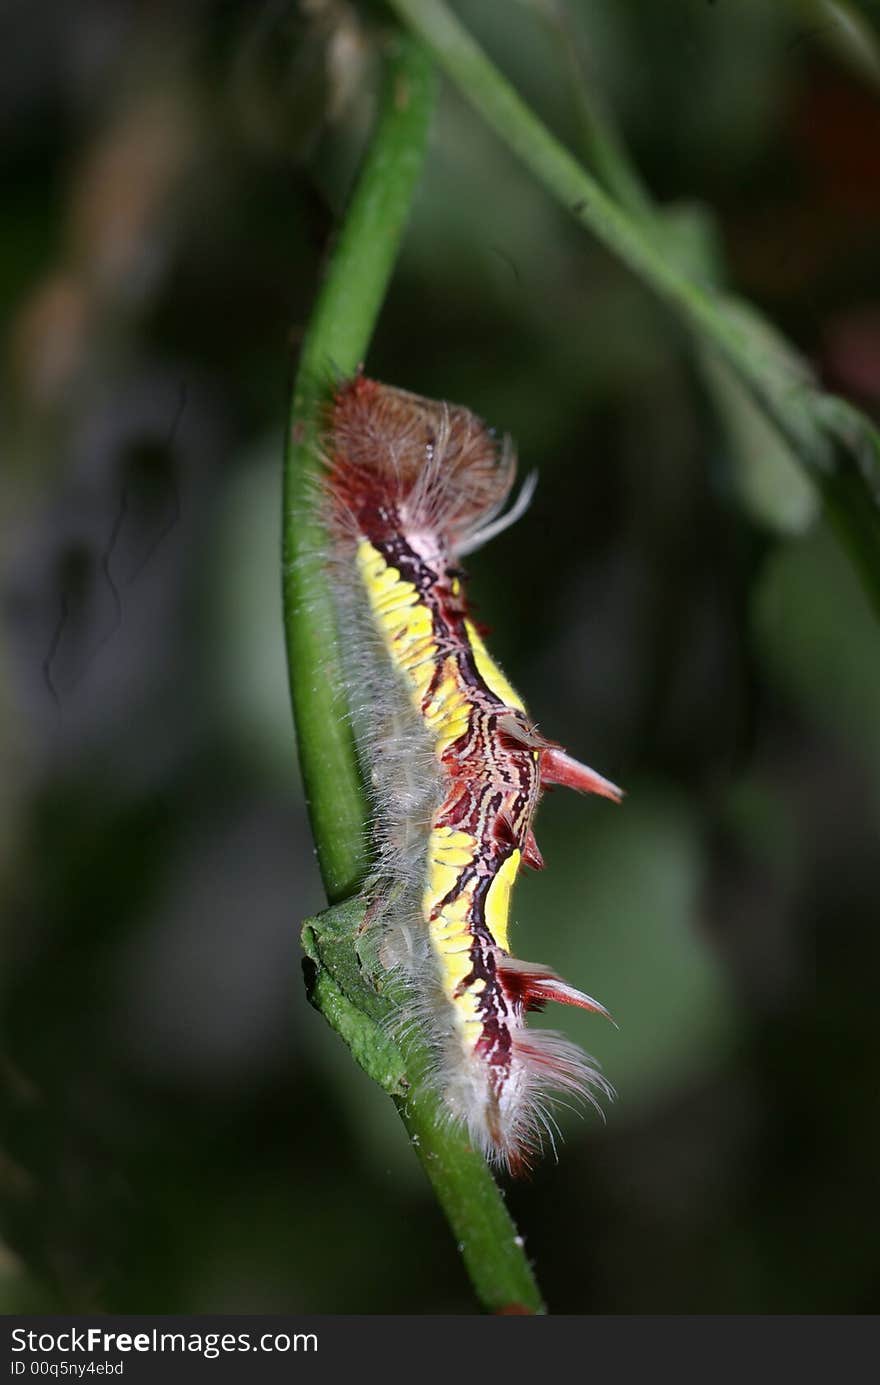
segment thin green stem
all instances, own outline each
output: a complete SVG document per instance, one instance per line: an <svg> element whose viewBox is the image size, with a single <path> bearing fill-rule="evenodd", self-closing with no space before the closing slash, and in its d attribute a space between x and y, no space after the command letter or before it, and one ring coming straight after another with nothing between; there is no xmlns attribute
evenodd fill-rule
<svg viewBox="0 0 880 1385"><path fill-rule="evenodd" d="M284 469L283 587L288 663L300 762L320 869L331 904L357 891L368 867L367 811L346 708L341 700L335 612L323 558L326 543L315 501L320 464L317 448L320 411L338 374L352 374L363 360L392 273L422 163L434 85L430 65L421 46L407 39L389 64L383 100L375 134L332 255L304 339L293 393Z"/></svg>
<svg viewBox="0 0 880 1385"><path fill-rule="evenodd" d="M398 1110L408 1130L416 1152L442 1206L479 1299L490 1311L540 1313L544 1311L540 1293L517 1231L494 1180L481 1155L474 1151L460 1132L445 1119L438 1100L422 1082L417 1080L410 1098L397 1098ZM428 1065L427 1055L417 1042L407 1041L404 1046L408 1075L420 1078Z"/></svg>
<svg viewBox="0 0 880 1385"><path fill-rule="evenodd" d="M348 899L360 888L369 865L368 814L339 675L335 609L327 581L324 554L326 542L315 501L320 465L318 446L321 412L336 377L354 372L363 360L393 270L423 159L434 88L431 66L420 43L404 37L388 64L383 101L376 129L308 327L293 393L284 468L283 591L288 667L302 772L320 869L330 903ZM371 1016L377 998L362 975L356 941L363 903L355 900L307 923L302 938L314 972L311 999L344 1038L361 1065L390 1091L415 1149L448 1220L477 1295L486 1309L542 1312L542 1301L519 1237L485 1161L470 1148L462 1130L445 1120L424 1076L430 1060L422 1040L411 1034L401 1046L405 1073L395 1087L386 1085L388 1036Z"/></svg>

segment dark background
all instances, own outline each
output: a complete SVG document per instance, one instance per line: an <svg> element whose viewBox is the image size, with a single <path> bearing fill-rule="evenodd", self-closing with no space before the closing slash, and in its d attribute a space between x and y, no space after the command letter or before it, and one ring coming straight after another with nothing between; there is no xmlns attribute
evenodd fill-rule
<svg viewBox="0 0 880 1385"><path fill-rule="evenodd" d="M0 25L0 130L4 156L0 283L7 316L0 491L0 909L3 919L2 1307L11 1310L437 1312L473 1306L457 1255L392 1108L304 999L298 924L321 903L287 703L279 592L280 469L290 368L370 121L373 41L346 4L33 0L4 8ZM543 804L537 828L548 870L521 882L514 905L517 953L550 964L609 1005L619 1030L583 1014L551 1018L599 1056L619 1094L604 1123L562 1112L566 1143L508 1195L552 1308L562 1312L861 1312L878 1308L877 896L880 811L880 631L802 476L741 400L719 420L677 325L638 284L551 202L456 95L444 89L408 240L367 364L377 378L469 405L512 436L541 483L528 516L471 561L475 602L497 655L546 731L629 790L622 808L557 792ZM664 204L697 199L715 212L730 282L781 324L831 387L880 412L880 93L869 51L848 40L830 6L751 0L581 0L568 6L589 81L599 84L652 191ZM552 127L576 147L578 127L552 32L529 5L470 0L457 9Z"/></svg>

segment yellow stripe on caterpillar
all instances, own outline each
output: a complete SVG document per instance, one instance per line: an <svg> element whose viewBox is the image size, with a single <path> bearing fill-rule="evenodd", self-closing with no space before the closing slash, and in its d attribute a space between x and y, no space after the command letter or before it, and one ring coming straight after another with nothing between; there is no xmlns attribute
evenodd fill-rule
<svg viewBox="0 0 880 1385"><path fill-rule="evenodd" d="M472 622L466 618L465 625L467 637L471 647L478 672L488 688L506 705L525 712L525 705L488 652L482 639Z"/></svg>
<svg viewBox="0 0 880 1385"><path fill-rule="evenodd" d="M516 848L503 864L493 880L486 897L484 914L486 923L495 941L505 952L509 951L509 928L511 897L512 888L518 872L522 857L520 850Z"/></svg>
<svg viewBox="0 0 880 1385"><path fill-rule="evenodd" d="M357 562L373 614L393 663L406 675L414 705L420 713L422 700L431 682L433 666L430 653L435 647L432 637L433 626L430 610L419 600L414 584L402 578L400 572L388 563L368 540L362 539L357 547Z"/></svg>
<svg viewBox="0 0 880 1385"><path fill-rule="evenodd" d="M477 843L471 835L448 827L439 827L432 832L428 846L429 870L428 881L423 898L424 917L431 918L441 903L453 890L463 868L471 864L477 852Z"/></svg>

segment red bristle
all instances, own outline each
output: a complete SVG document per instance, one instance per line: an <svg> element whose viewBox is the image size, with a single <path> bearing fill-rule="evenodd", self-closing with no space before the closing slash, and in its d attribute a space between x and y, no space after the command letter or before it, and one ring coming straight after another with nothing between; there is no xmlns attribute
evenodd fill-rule
<svg viewBox="0 0 880 1385"><path fill-rule="evenodd" d="M530 828L527 834L523 850L523 861L526 865L535 870L540 870L544 868L545 863L537 843L533 830Z"/></svg>
<svg viewBox="0 0 880 1385"><path fill-rule="evenodd" d="M550 746L541 751L541 780L543 785L557 784L573 788L581 792L590 792L607 798L618 803L622 801L623 791L589 767L577 761L558 747Z"/></svg>
<svg viewBox="0 0 880 1385"><path fill-rule="evenodd" d="M547 967L507 957L498 968L498 973L510 1001L528 1011L540 1010L547 1002L551 1001L589 1010L609 1018L608 1013L602 1005L591 997L571 986Z"/></svg>

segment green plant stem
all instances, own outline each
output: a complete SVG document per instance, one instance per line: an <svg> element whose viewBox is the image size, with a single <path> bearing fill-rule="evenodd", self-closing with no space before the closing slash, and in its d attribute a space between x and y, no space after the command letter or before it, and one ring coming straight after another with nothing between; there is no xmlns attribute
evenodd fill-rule
<svg viewBox="0 0 880 1385"><path fill-rule="evenodd" d="M465 1138L445 1120L438 1101L419 1080L427 1065L427 1056L418 1045L409 1040L404 1046L408 1076L417 1078L412 1096L395 1099L398 1109L426 1173L443 1208L478 1297L490 1311L540 1313L544 1311L540 1293L516 1229L495 1182L482 1157L471 1148Z"/></svg>
<svg viewBox="0 0 880 1385"><path fill-rule="evenodd" d="M686 275L665 251L662 236L652 235L648 224L625 211L546 128L487 57L442 0L386 0L390 8L429 46L437 61L467 99L544 186L582 224L661 297L698 336L725 359L782 434L797 459L825 495L833 494L836 530L865 583L869 596L880 615L880 451L866 421L862 419L857 446L846 449L827 428L822 405L828 399L816 386L809 371L755 311Z"/></svg>
<svg viewBox="0 0 880 1385"><path fill-rule="evenodd" d="M328 899L332 903L356 893L368 868L367 811L346 707L341 697L335 610L326 579L326 540L315 502L320 464L317 449L320 414L337 374L351 375L362 363L394 266L422 162L434 85L429 63L420 45L408 39L390 62L376 132L345 217L304 338L293 394L284 468L283 587L288 664L300 762L318 860Z"/></svg>
<svg viewBox="0 0 880 1385"><path fill-rule="evenodd" d="M363 360L395 262L424 153L434 85L431 66L422 46L405 37L388 63L382 107L376 129L307 329L293 392L284 468L283 589L288 668L301 767L320 869L331 905L356 893L370 864L367 808L339 677L335 611L325 574L325 539L315 501L320 463L317 448L321 411L337 375L354 373ZM460 1129L443 1120L436 1099L421 1079L430 1059L418 1036L410 1035L403 1046L407 1080L391 1092L410 1138L449 1222L478 1297L488 1310L542 1311L541 1298L522 1245L493 1178ZM358 1061L379 1081L388 1039L366 1016L371 994L361 979L353 933L333 932L333 910L303 930L307 953L316 972L311 987L312 1000L347 1041ZM322 928L335 944L333 965L321 950Z"/></svg>

